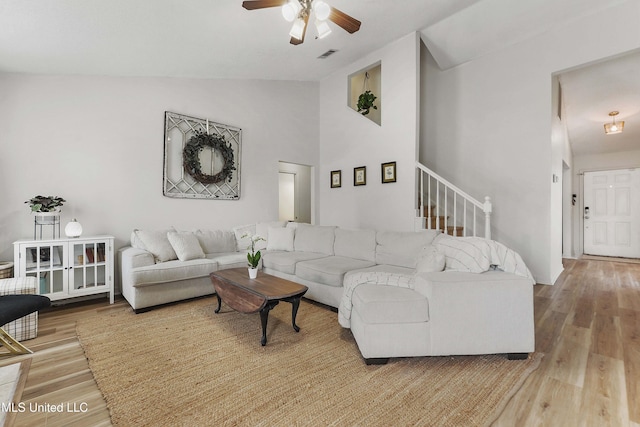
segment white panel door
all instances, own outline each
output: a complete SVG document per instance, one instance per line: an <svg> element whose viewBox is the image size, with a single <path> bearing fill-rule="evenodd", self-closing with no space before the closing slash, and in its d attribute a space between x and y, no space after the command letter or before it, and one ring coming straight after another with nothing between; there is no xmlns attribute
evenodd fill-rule
<svg viewBox="0 0 640 427"><path fill-rule="evenodd" d="M585 172L584 177L584 254L640 258L640 169L625 169L595 172Z"/></svg>
<svg viewBox="0 0 640 427"><path fill-rule="evenodd" d="M279 172L279 221L296 221L296 191L295 181L296 175L291 173L283 172Z"/></svg>

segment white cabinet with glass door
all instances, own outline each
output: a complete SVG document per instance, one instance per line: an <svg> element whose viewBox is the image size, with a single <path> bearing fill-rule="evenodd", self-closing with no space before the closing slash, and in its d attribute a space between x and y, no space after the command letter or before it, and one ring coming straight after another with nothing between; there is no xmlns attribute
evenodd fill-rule
<svg viewBox="0 0 640 427"><path fill-rule="evenodd" d="M38 284L38 293L47 296L53 301L81 296L103 293L107 293L112 304L114 300L114 263L113 248L114 238L110 236L95 236L95 237L42 240L23 240L14 242L14 263L17 276L31 276L36 277Z"/></svg>

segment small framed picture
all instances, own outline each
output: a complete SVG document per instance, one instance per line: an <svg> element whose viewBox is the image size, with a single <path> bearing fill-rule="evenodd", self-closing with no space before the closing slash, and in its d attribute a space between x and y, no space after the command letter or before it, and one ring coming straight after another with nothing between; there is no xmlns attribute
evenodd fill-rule
<svg viewBox="0 0 640 427"><path fill-rule="evenodd" d="M366 185L366 166L361 166L363 167L358 167L354 168L354 186Z"/></svg>
<svg viewBox="0 0 640 427"><path fill-rule="evenodd" d="M331 188L337 188L341 187L341 170L334 170L336 171L331 171Z"/></svg>
<svg viewBox="0 0 640 427"><path fill-rule="evenodd" d="M390 162L381 164L381 169L382 183L389 183L396 182L396 162Z"/></svg>

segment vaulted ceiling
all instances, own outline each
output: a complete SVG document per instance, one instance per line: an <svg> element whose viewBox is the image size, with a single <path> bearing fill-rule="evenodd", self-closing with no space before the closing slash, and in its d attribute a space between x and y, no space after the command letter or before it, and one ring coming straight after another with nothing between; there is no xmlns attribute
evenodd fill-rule
<svg viewBox="0 0 640 427"><path fill-rule="evenodd" d="M359 58L403 36L426 27L479 0L405 0L398 2L383 0L325 0L332 6L363 22L360 30L352 35L331 23L332 33L324 39L315 39L315 28L311 24L304 44L296 46L289 44L291 23L284 20L279 7L249 11L242 7L242 0L1 0L0 5L0 71L57 74L83 74L212 78L300 80L317 81ZM337 53L326 59L316 59L329 49L338 49Z"/></svg>
<svg viewBox="0 0 640 427"><path fill-rule="evenodd" d="M417 30L441 68L446 69L537 35L585 14L592 14L626 0L525 0L404 0L400 2L385 0L325 0L332 6L360 20L363 24L358 32L351 35L331 23L333 32L325 39L315 39L315 30L311 24L305 42L297 47L289 43L290 24L284 20L278 7L251 11L244 10L240 0L0 0L0 72L52 74L294 80L317 81L373 51ZM575 153L580 154L640 149L640 55L633 55L561 74L569 135ZM612 109L620 111L620 119L627 121L623 134L605 137L602 127ZM326 59L317 58L330 48L339 51ZM465 32L451 30L456 28L465 28Z"/></svg>

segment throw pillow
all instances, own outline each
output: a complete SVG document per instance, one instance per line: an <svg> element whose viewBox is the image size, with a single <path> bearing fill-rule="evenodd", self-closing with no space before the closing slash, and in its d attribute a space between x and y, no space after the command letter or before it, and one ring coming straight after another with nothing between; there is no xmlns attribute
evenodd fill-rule
<svg viewBox="0 0 640 427"><path fill-rule="evenodd" d="M418 259L416 267L416 273L433 272L437 272L445 270L445 255L437 250L435 246L430 245L425 247L424 247Z"/></svg>
<svg viewBox="0 0 640 427"><path fill-rule="evenodd" d="M294 240L295 230L292 228L279 228L270 227L268 230L268 234L267 245L266 249L270 251L288 251L290 252L294 250Z"/></svg>
<svg viewBox="0 0 640 427"><path fill-rule="evenodd" d="M246 237L249 235L251 236L256 234L256 224L249 224L247 225L237 226L232 229L233 233L234 232L237 244L237 250L242 252L246 252L250 246L251 242L250 237Z"/></svg>
<svg viewBox="0 0 640 427"><path fill-rule="evenodd" d="M190 232L182 232L172 231L167 233L167 237L172 247L180 261L187 261L193 259L205 258L205 255L199 242L195 234Z"/></svg>
<svg viewBox="0 0 640 427"><path fill-rule="evenodd" d="M269 222L262 222L256 224L256 230L255 234L266 240L257 241L255 245L255 250L259 250L266 249L268 245L268 241L269 229L274 228L284 228L286 225L286 221L273 221Z"/></svg>
<svg viewBox="0 0 640 427"><path fill-rule="evenodd" d="M163 262L177 259L177 256L167 237L167 233L171 231L175 231L173 228L168 230L157 231L139 230L134 230L135 234L146 250L152 253L157 263L158 262Z"/></svg>

